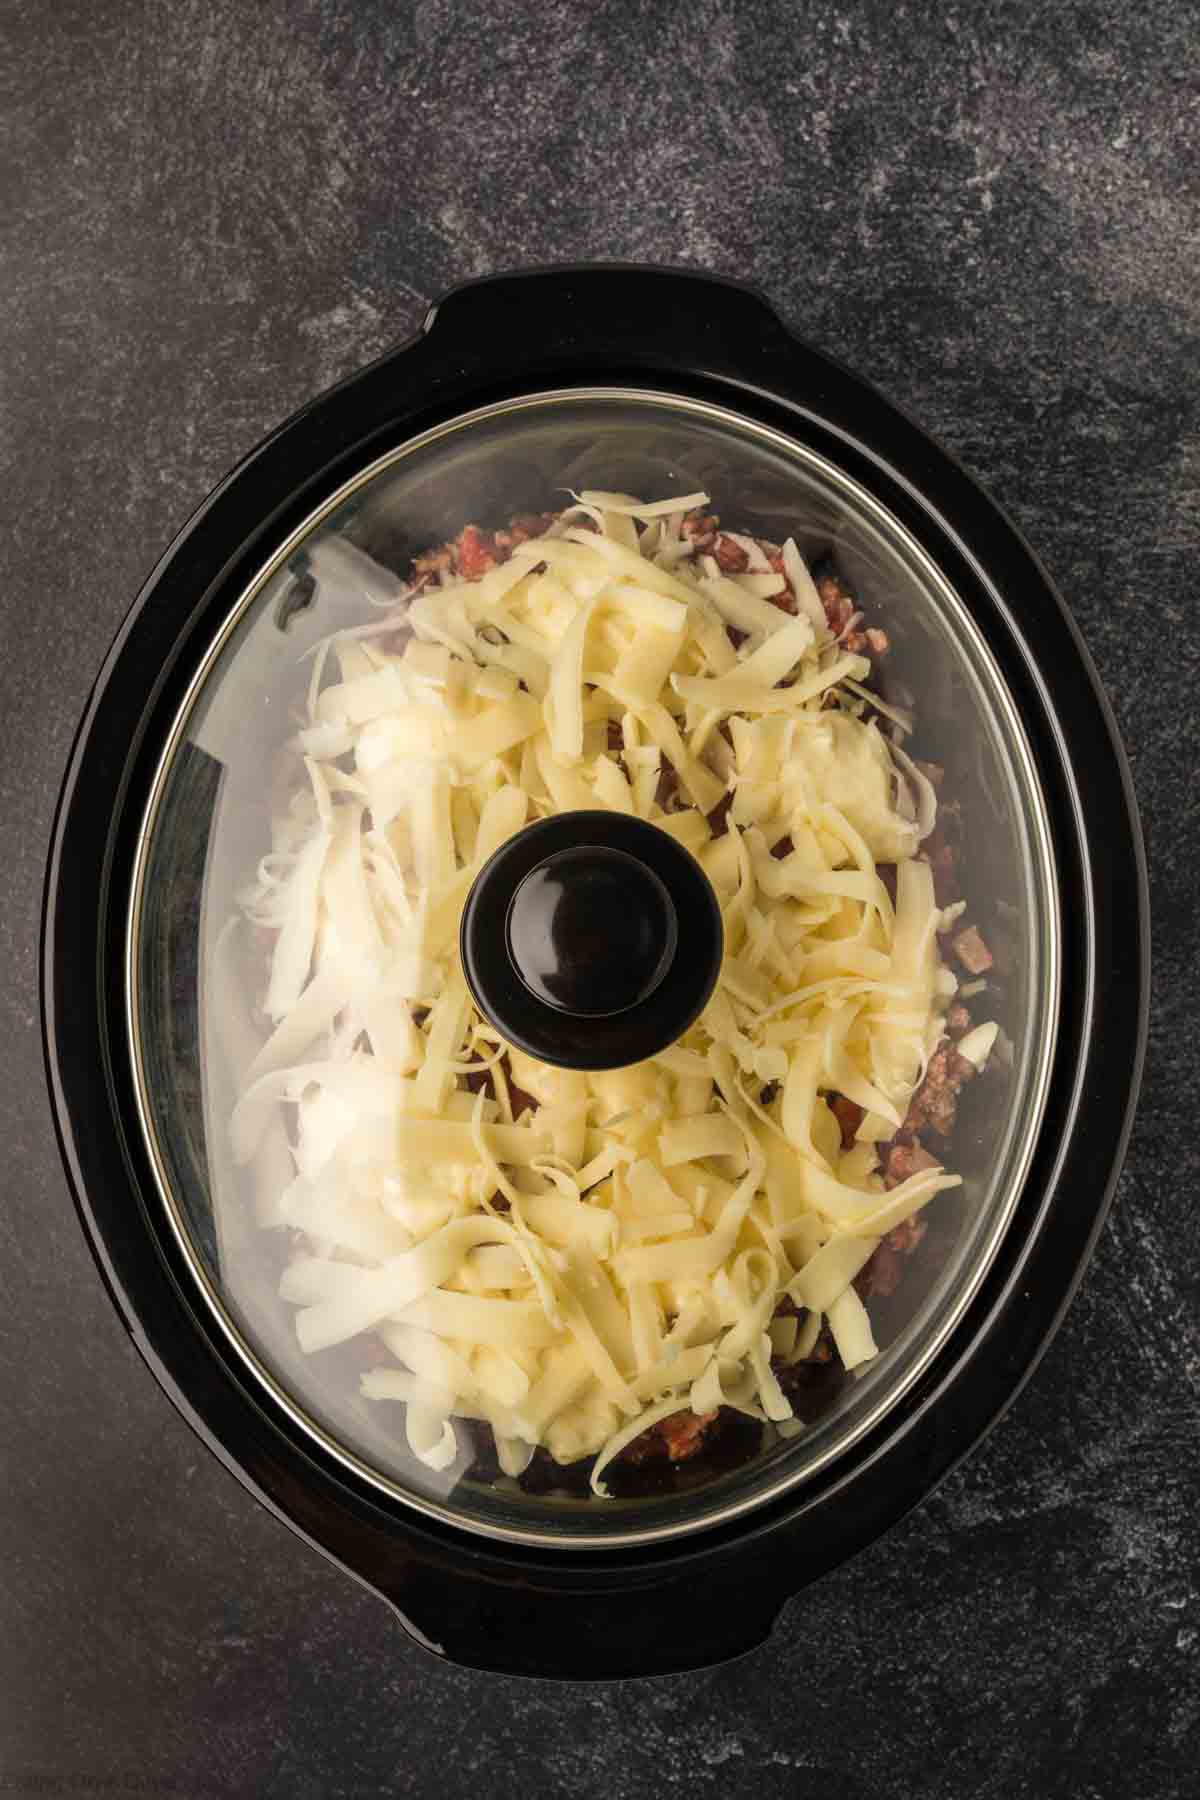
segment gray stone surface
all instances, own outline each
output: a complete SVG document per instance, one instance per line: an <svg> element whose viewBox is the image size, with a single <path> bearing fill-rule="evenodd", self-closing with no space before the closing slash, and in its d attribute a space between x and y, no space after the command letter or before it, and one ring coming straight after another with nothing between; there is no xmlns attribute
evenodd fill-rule
<svg viewBox="0 0 1200 1800"><path fill-rule="evenodd" d="M325 0L5 0L0 10L0 610L0 806L3 810L0 1012L0 1382L2 1386L0 1792L168 1791L256 1796L538 1794L999 1798L1193 1795L1200 1723L1198 1075L1194 920L1200 455L1196 13L1185 1L793 6L774 0L579 5ZM613 255L684 262L755 277L794 324L862 370L941 435L1014 513L1065 590L1105 678L1129 746L1150 843L1158 945L1151 1064L1120 1200L1081 1295L1032 1386L982 1450L890 1538L792 1604L770 1645L738 1665L697 1677L617 1688L528 1687L442 1667L404 1640L389 1613L263 1514L196 1443L143 1370L95 1278L60 1172L42 1086L34 973L42 863L60 771L94 671L140 578L172 532L231 461L302 400L412 328L428 299L458 277L554 259Z"/></svg>

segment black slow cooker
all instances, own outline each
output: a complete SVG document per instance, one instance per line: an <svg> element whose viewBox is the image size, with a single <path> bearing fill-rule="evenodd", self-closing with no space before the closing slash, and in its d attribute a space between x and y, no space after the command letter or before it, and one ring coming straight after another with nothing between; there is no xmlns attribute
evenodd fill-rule
<svg viewBox="0 0 1200 1800"><path fill-rule="evenodd" d="M458 288L431 310L417 336L296 414L217 488L168 549L133 606L91 697L63 787L47 881L43 965L46 1055L58 1132L84 1229L115 1304L152 1372L193 1427L246 1486L302 1536L386 1598L417 1641L456 1662L508 1672L584 1679L672 1672L735 1656L765 1639L785 1600L883 1531L927 1494L1011 1402L1061 1319L1104 1220L1129 1129L1146 1035L1148 919L1144 865L1129 773L1091 663L1050 580L1009 522L922 431L854 375L795 338L754 291L690 273L598 265L500 277ZM746 1409L687 1457L649 1459L599 1493L568 1450L488 1464L453 1435L414 1451L391 1411L362 1398L352 1344L306 1354L280 1295L280 1247L295 1230L257 1230L296 1171L285 1132L231 1152L240 1078L262 1066L246 963L228 963L228 931L251 873L281 856L279 754L325 676L329 639L402 642L412 563L476 521L493 533L523 515L550 517L588 491L660 501L705 495L727 529L771 545L790 538L814 569L831 558L862 616L887 634L886 715L917 720L914 748L953 788L966 899L985 939L1000 1064L966 1094L953 1151L962 1186L939 1196L913 1276L872 1310L879 1354L863 1368L817 1368L795 1418L774 1422ZM506 1040L567 1069L640 1065L676 1041L709 1001L722 966L720 909L686 844L619 806L564 807L516 831L479 870L457 871L461 966L475 1004ZM355 795L329 718L305 742L328 756L318 806ZM339 1305L313 1226L294 1286ZM527 686L482 660L471 679L528 700ZM423 747L403 778L437 788ZM447 1132L470 1130L466 1097Z"/></svg>

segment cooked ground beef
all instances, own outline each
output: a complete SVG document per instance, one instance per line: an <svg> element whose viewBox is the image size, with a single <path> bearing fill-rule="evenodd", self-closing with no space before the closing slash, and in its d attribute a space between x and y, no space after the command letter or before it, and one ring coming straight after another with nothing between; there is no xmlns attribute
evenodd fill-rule
<svg viewBox="0 0 1200 1800"><path fill-rule="evenodd" d="M745 572L749 566L749 557L747 552L731 538L722 533L717 536L713 553L722 572L727 575Z"/></svg>
<svg viewBox="0 0 1200 1800"><path fill-rule="evenodd" d="M659 777L655 792L655 802L665 813L671 813L681 810L684 805L680 795L678 775L673 765L664 756L661 760Z"/></svg>
<svg viewBox="0 0 1200 1800"><path fill-rule="evenodd" d="M903 1281L906 1261L922 1242L927 1228L925 1220L919 1215L906 1221L885 1236L854 1282L856 1290L862 1299L891 1297Z"/></svg>
<svg viewBox="0 0 1200 1800"><path fill-rule="evenodd" d="M674 1462L686 1460L699 1452L709 1429L719 1417L716 1411L698 1415L683 1409L659 1421L633 1440L621 1455L623 1460L637 1465L651 1458L664 1455Z"/></svg>
<svg viewBox="0 0 1200 1800"><path fill-rule="evenodd" d="M944 1139L950 1135L955 1121L957 1096L961 1089L977 1072L974 1064L960 1055L949 1040L944 1040L931 1057L924 1080L911 1101L901 1132L896 1135L899 1141L909 1141L924 1130L931 1130Z"/></svg>
<svg viewBox="0 0 1200 1800"><path fill-rule="evenodd" d="M829 628L836 636L840 636L847 628L856 611L855 599L836 572L827 565L816 579L815 585L824 610Z"/></svg>
<svg viewBox="0 0 1200 1800"><path fill-rule="evenodd" d="M981 975L993 966L993 957L977 927L970 926L957 933L952 940L952 948L958 960L969 973L976 976Z"/></svg>
<svg viewBox="0 0 1200 1800"><path fill-rule="evenodd" d="M960 825L957 802L939 801L937 820L933 830L925 840L922 850L932 869L937 905L944 908L954 904L962 897L958 875L958 840L960 833Z"/></svg>
<svg viewBox="0 0 1200 1800"><path fill-rule="evenodd" d="M685 515L681 527L681 535L691 543L697 553L711 553L715 545L718 522L716 516L705 514L698 508Z"/></svg>
<svg viewBox="0 0 1200 1800"><path fill-rule="evenodd" d="M486 1099L495 1099L495 1092L491 1068L473 1068L465 1071L462 1075L464 1086L472 1094L483 1093Z"/></svg>
<svg viewBox="0 0 1200 1800"><path fill-rule="evenodd" d="M720 837L726 834L728 828L727 824L728 814L735 795L730 791L719 801L714 809L707 816L707 821L711 832L714 837Z"/></svg>
<svg viewBox="0 0 1200 1800"><path fill-rule="evenodd" d="M915 1174L938 1165L938 1158L931 1154L916 1140L910 1143L894 1142L886 1154L884 1180L885 1188L889 1189L899 1186Z"/></svg>
<svg viewBox="0 0 1200 1800"><path fill-rule="evenodd" d="M960 1002L951 1006L946 1016L946 1026L948 1035L953 1039L961 1038L971 1027L972 1023L971 1015L966 1005Z"/></svg>
<svg viewBox="0 0 1200 1800"><path fill-rule="evenodd" d="M489 532L472 523L465 526L454 540L416 557L413 563L413 580L452 571L469 580L478 579L491 568L507 560L517 545L543 534L555 520L555 513L517 515L506 530Z"/></svg>

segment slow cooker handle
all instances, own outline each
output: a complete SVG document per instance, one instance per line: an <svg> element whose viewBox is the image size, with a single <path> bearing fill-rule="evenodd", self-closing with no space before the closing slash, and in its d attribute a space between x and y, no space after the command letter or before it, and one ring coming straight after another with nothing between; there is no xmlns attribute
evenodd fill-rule
<svg viewBox="0 0 1200 1800"><path fill-rule="evenodd" d="M504 1674L575 1680L607 1680L659 1676L710 1667L737 1658L764 1643L794 1586L760 1580L759 1558L732 1555L715 1569L708 1563L702 1571L686 1566L669 1573L648 1568L633 1577L627 1568L573 1580L568 1572L541 1579L486 1557L487 1567L471 1568L469 1555L449 1559L405 1558L404 1566L370 1582L396 1612L407 1632L424 1647L454 1663Z"/></svg>
<svg viewBox="0 0 1200 1800"><path fill-rule="evenodd" d="M727 378L731 367L745 369L746 379L767 378L777 357L794 358L797 343L767 299L754 288L727 278L678 269L606 263L576 265L488 277L453 289L429 309L421 332L405 349L421 351L433 366L441 361L447 376L478 378L491 372L507 382L524 372L547 368L559 357L570 356L576 382L582 360L611 375L614 363L631 367L675 368L701 377L714 366Z"/></svg>

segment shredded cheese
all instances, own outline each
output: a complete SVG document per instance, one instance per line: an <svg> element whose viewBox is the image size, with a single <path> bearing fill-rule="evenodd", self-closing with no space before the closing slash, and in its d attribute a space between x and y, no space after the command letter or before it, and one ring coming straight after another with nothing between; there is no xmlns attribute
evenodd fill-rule
<svg viewBox="0 0 1200 1800"><path fill-rule="evenodd" d="M876 1354L868 1316L852 1285L885 1233L959 1179L937 1166L886 1192L875 1146L898 1127L938 1041L952 987L937 959L938 910L920 845L935 823L936 795L926 775L850 703L870 665L833 642L813 579L793 539L770 559L754 539L733 536L749 567L732 579L693 549L680 527L705 494L658 501L584 489L552 528L473 582L448 572L412 593L360 552L327 545L312 560L317 579L353 580L384 617L325 642L313 663L294 790L242 902L246 920L274 934L257 1050L240 1049L233 1150L258 1175L260 1223L295 1234L280 1290L309 1353L376 1331L394 1360L362 1377L366 1398L402 1403L409 1451L432 1471L452 1471L462 1458L455 1418L490 1423L503 1469L518 1475L538 1445L563 1460L594 1455L593 1488L636 1436L673 1413L731 1407L790 1429L793 1411L772 1364L810 1356L824 1322L847 1369ZM460 912L482 863L531 819L576 806L617 808L657 823L701 860L721 901L727 954L714 1000L684 1039L649 1063L590 1076L546 1067L506 1045L475 1011L456 957ZM850 1149L824 1097L836 1091L866 1113ZM998 1036L990 1023L960 1039L958 1054L982 1068ZM266 1168L283 1171L277 1195L260 1192ZM897 865L894 908L878 865Z"/></svg>

